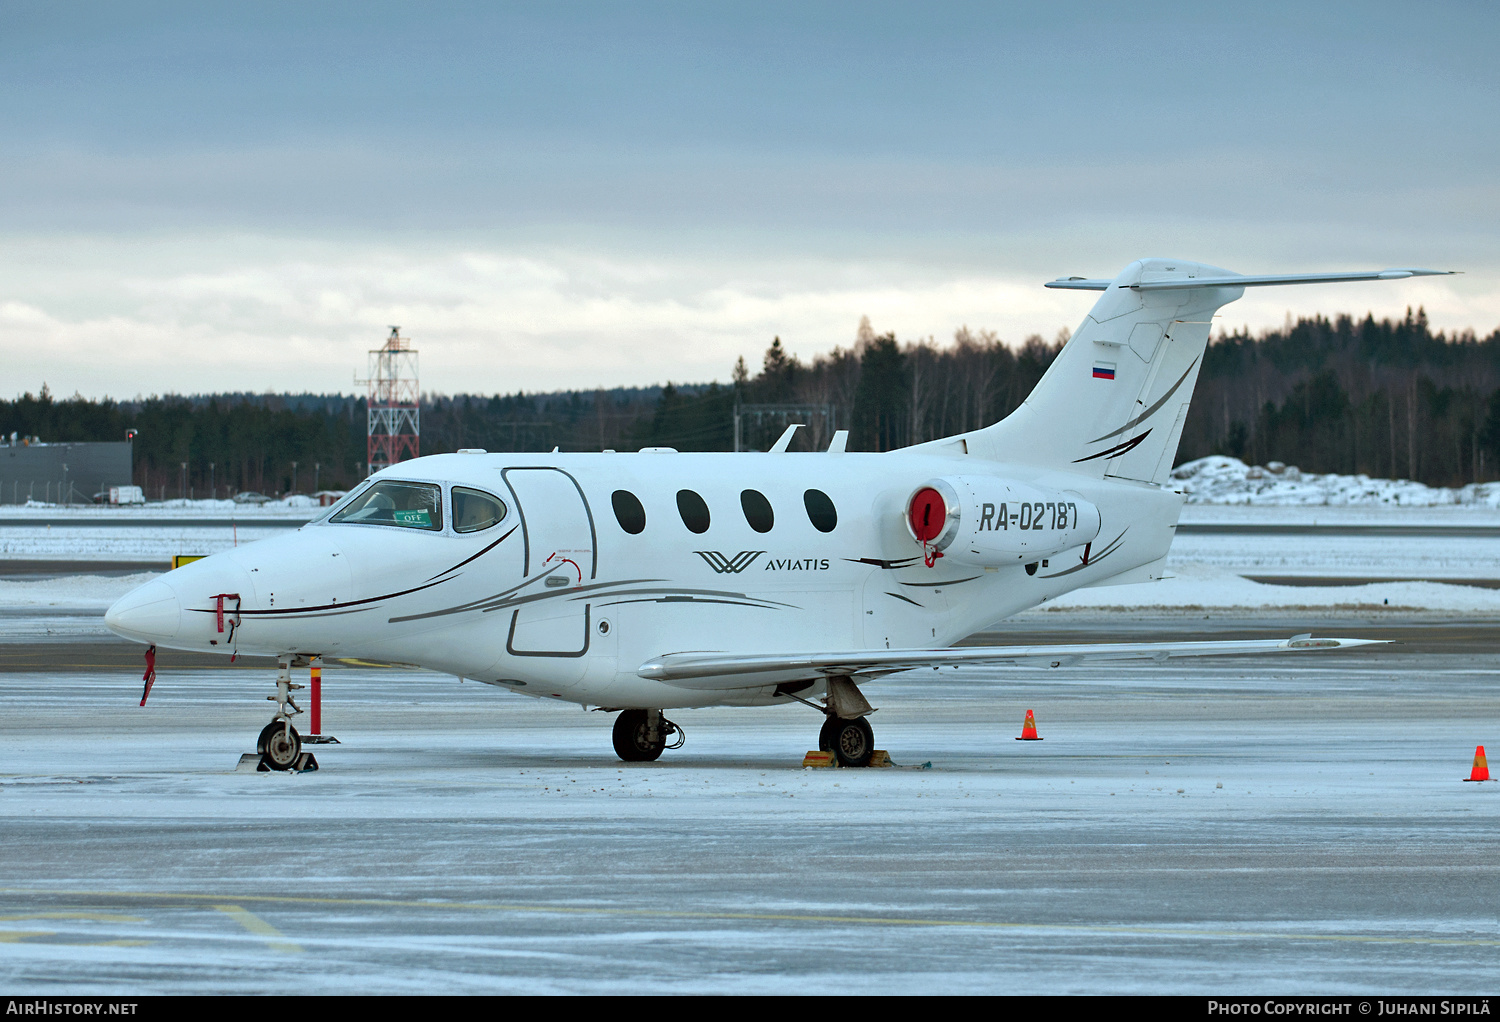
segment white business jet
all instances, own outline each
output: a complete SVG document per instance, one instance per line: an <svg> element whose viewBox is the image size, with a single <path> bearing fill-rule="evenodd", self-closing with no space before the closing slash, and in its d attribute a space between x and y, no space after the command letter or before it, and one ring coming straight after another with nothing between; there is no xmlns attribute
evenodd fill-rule
<svg viewBox="0 0 1500 1022"><path fill-rule="evenodd" d="M1397 279L1443 272L1418 269L1251 277L1183 260L1146 259L1132 263L1112 280L1069 277L1046 286L1103 293L1024 404L1001 422L964 434L882 454L845 453L846 432L837 432L827 452L789 454L792 426L768 454L683 453L657 448L634 453L500 454L471 451L417 458L379 471L320 518L291 534L232 549L183 566L129 593L108 610L105 623L120 636L168 648L279 657L275 715L260 736L259 750L271 768L289 769L301 752L290 671L323 655L409 663L526 694L618 711L613 746L625 761L654 760L684 737L662 710L715 705L808 704L825 714L819 744L847 766L866 765L874 748L863 685L897 672L981 665L1067 666L1134 659L1291 652L1362 645L1369 641L1338 638L949 648L978 630L1075 589L1161 579L1184 497L1167 482L1216 310L1253 286Z"/></svg>

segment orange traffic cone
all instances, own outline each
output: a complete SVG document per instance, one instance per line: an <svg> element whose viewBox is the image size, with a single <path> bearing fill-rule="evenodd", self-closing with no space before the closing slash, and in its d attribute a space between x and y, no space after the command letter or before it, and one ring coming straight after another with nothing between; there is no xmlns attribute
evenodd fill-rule
<svg viewBox="0 0 1500 1022"><path fill-rule="evenodd" d="M1025 720L1023 726L1023 733L1015 740L1030 741L1044 740L1038 735L1035 723L1033 711L1029 708L1026 712Z"/></svg>
<svg viewBox="0 0 1500 1022"><path fill-rule="evenodd" d="M1484 746L1477 746L1470 777L1464 780L1468 781L1491 781Z"/></svg>

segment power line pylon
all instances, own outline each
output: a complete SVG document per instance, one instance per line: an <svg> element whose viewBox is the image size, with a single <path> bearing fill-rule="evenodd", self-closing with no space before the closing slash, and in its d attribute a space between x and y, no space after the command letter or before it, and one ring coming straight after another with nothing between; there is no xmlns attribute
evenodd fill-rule
<svg viewBox="0 0 1500 1022"><path fill-rule="evenodd" d="M409 339L401 337L397 326L393 326L383 347L368 352L367 441L367 470L372 474L393 464L419 456L420 417L418 369L418 351L410 347Z"/></svg>

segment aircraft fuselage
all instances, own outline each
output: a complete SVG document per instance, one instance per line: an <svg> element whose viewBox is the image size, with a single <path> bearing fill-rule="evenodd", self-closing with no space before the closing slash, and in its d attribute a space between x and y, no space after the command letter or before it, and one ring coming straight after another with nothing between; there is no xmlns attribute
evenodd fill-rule
<svg viewBox="0 0 1500 1022"><path fill-rule="evenodd" d="M809 651L946 647L999 620L1085 585L1153 578L1168 550L1183 497L1159 486L914 449L884 454L831 453L447 454L407 461L371 477L440 486L438 505L417 525L320 519L288 535L221 552L171 572L111 608L109 624L118 633L165 647L223 653L351 657L413 664L529 694L600 706L653 708L773 702L776 684L809 679L794 672L766 677L763 687L722 691L688 690L638 676L638 667L657 655L689 651ZM931 563L908 520L913 495L930 480L957 475L1072 497L998 510L995 500L966 512L989 529L1026 530L1020 538L1045 551L1047 535L1067 526L1073 501L1097 507L1096 538L1084 545L998 564L965 563L956 548ZM454 486L497 497L505 513L493 524L465 534L454 530Z"/></svg>

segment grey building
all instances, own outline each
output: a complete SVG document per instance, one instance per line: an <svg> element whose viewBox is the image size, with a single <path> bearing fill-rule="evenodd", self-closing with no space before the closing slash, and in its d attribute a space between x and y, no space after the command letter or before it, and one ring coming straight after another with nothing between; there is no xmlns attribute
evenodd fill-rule
<svg viewBox="0 0 1500 1022"><path fill-rule="evenodd" d="M0 442L0 504L23 504L29 499L54 502L89 503L95 494L114 486L130 485L132 481L131 444L127 442L32 444Z"/></svg>

